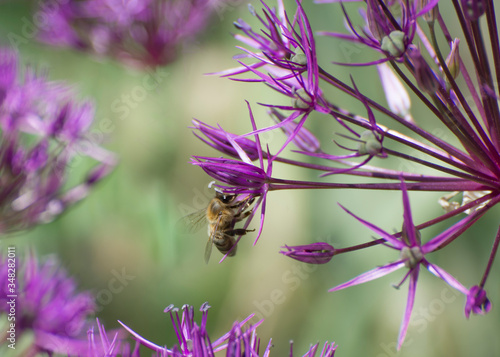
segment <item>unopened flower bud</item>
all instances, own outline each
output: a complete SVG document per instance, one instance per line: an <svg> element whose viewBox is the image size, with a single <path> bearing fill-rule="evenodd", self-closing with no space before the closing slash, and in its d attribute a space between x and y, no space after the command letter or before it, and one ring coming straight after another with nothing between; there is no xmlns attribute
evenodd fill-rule
<svg viewBox="0 0 500 357"><path fill-rule="evenodd" d="M379 154L382 148L382 144L377 137L372 131L367 130L362 133L358 147L358 154L363 155L369 154L367 155L374 156Z"/></svg>
<svg viewBox="0 0 500 357"><path fill-rule="evenodd" d="M306 109L310 107L312 102L312 98L311 97L306 91L304 88L301 88L295 91L295 98L292 99L292 106L295 108L302 109Z"/></svg>
<svg viewBox="0 0 500 357"><path fill-rule="evenodd" d="M291 61L296 63L300 65L306 65L307 63L307 58L306 56L300 48L297 48L295 52L297 53L291 57Z"/></svg>
<svg viewBox="0 0 500 357"><path fill-rule="evenodd" d="M445 61L446 65L452 76L455 80L457 78L460 72L460 58L458 44L459 46L459 39L457 38L453 40L451 49L449 54Z"/></svg>
<svg viewBox="0 0 500 357"><path fill-rule="evenodd" d="M415 47L410 47L407 52L413 64L414 68L414 75L418 85L421 90L429 94L435 93L438 89L440 85L437 77L421 54L419 50Z"/></svg>
<svg viewBox="0 0 500 357"><path fill-rule="evenodd" d="M401 31L395 30L397 31L392 31L389 35L382 38L381 45L382 50L389 53L393 57L399 57L404 54L406 46L405 45L405 34Z"/></svg>
<svg viewBox="0 0 500 357"><path fill-rule="evenodd" d="M302 262L313 264L323 264L328 263L335 254L335 248L329 244L322 242L317 242L311 244L305 245L293 246L289 247L289 246L282 247L282 249L288 249L279 252L289 257Z"/></svg>

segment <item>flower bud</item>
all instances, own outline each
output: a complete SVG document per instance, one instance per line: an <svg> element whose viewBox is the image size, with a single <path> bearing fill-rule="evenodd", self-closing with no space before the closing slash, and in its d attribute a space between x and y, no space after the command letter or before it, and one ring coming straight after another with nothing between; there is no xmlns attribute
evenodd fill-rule
<svg viewBox="0 0 500 357"><path fill-rule="evenodd" d="M405 43L405 34L401 31L396 30L391 32L388 36L383 37L381 43L381 49L386 52L387 52L393 57L401 57L404 53L406 48Z"/></svg>
<svg viewBox="0 0 500 357"><path fill-rule="evenodd" d="M301 109L306 109L310 107L313 100L309 94L308 94L304 88L299 89L294 92L295 96L292 100L292 105L294 108Z"/></svg>
<svg viewBox="0 0 500 357"><path fill-rule="evenodd" d="M360 139L361 140L358 145L358 153L361 155L365 155L367 154L371 156L375 156L381 152L382 146L381 142L373 132L369 130L362 132Z"/></svg>
<svg viewBox="0 0 500 357"><path fill-rule="evenodd" d="M281 248L283 249L288 249L280 251L280 253L299 261L311 264L323 264L328 263L335 254L335 249L329 244L322 242L311 243L313 244L294 246L291 247L287 246Z"/></svg>
<svg viewBox="0 0 500 357"><path fill-rule="evenodd" d="M421 90L429 94L433 94L439 89L440 85L437 77L419 51L416 47L412 47L408 49L407 53L411 60L414 67L414 75L418 85Z"/></svg>
<svg viewBox="0 0 500 357"><path fill-rule="evenodd" d="M303 51L298 47L295 51L296 53L291 57L291 61L296 63L300 65L306 65L307 63L307 58Z"/></svg>

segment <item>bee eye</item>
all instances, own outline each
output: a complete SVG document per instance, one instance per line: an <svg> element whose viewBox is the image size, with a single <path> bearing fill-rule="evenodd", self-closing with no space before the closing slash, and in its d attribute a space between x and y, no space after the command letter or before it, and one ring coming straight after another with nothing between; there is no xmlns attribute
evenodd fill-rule
<svg viewBox="0 0 500 357"><path fill-rule="evenodd" d="M222 201L225 203L229 203L235 199L235 195L223 195Z"/></svg>

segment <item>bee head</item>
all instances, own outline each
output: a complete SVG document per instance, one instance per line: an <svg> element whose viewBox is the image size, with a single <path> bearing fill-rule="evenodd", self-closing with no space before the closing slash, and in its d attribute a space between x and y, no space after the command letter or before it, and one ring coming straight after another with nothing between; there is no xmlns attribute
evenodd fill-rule
<svg viewBox="0 0 500 357"><path fill-rule="evenodd" d="M232 194L226 194L220 190L216 188L216 192L215 197L220 200L224 203L227 204L233 202L236 197L236 195Z"/></svg>

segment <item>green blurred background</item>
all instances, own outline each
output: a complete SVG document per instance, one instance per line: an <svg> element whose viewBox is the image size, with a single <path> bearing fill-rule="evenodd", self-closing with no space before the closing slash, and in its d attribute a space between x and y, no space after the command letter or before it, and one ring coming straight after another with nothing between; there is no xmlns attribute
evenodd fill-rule
<svg viewBox="0 0 500 357"><path fill-rule="evenodd" d="M338 256L325 266L304 265L278 254L280 246L326 241L338 248L368 241L371 233L339 209L338 201L364 218L390 231L399 231L402 220L400 193L349 191L278 192L269 194L264 233L255 247L251 233L240 242L237 256L218 264L221 255L215 250L208 266L204 264L205 230L193 235L180 235L175 224L183 215L205 206L214 193L206 187L211 179L200 169L189 164L190 155L219 155L194 137L188 128L192 117L238 134L249 131L250 125L244 99L250 100L260 127L270 124L264 108L256 106L257 102L286 104L287 100L261 85L240 83L203 74L235 66L236 42L228 33L236 31L231 22L240 17L251 23L255 23L244 4L219 14L196 44L184 49L177 62L159 69L164 79L158 87L137 100L124 104L124 96L132 96L149 73L126 68L110 60L98 60L86 54L45 46L32 39L18 47L24 62L49 69L49 78L73 84L82 96L95 99L97 109L95 128L101 135L105 127L105 146L119 155L121 161L113 174L95 188L89 197L52 223L2 240L1 245L15 245L21 250L32 245L40 256L55 254L83 290L90 290L97 296L98 316L108 329L117 328L119 319L146 338L160 345L172 346L176 341L168 316L162 313L167 305L192 304L196 310L207 300L210 305L208 330L213 340L229 330L234 320L240 320L252 313L266 319L257 332L264 346L273 338L273 356L285 356L289 350L289 341L293 339L295 355L302 355L313 342L337 341L339 356L492 356L500 354L500 315L495 306L488 316L473 316L468 322L463 315L464 299L426 271L421 273L414 312L414 321L410 326L405 347L397 354L394 348L406 302L407 283L399 291L390 287L404 276L401 270L375 282L330 294L328 289L378 265L397 259L392 251L381 248ZM456 243L429 257L468 286L477 284L483 271L498 221L498 209L494 209ZM330 65L330 61L362 61L372 54L364 50L343 47L338 40L318 39L321 64L346 81L351 71L357 84L368 96L385 102L374 68L352 69ZM6 34L21 33L24 19L31 19L34 4L20 1L3 1L0 5L0 42L8 45ZM307 2L306 7L314 30L343 30L342 14L337 5L314 5ZM441 214L437 193L410 195L416 223ZM318 115L310 119L309 129L317 133L326 147L332 148L333 133L341 130L338 126ZM317 173L276 165L273 173L278 177L305 180L316 178ZM499 300L498 267L496 263L487 285L489 296L494 306ZM415 106L414 117L437 132L444 132L429 114ZM366 110L339 93L333 91L331 99L366 116ZM273 150L285 139L280 133L262 135ZM73 181L84 174L93 163L84 161L71 172ZM424 239L440 232L443 226L423 232ZM119 284L116 276L124 273L129 277ZM125 105L128 111L116 111L117 105Z"/></svg>

